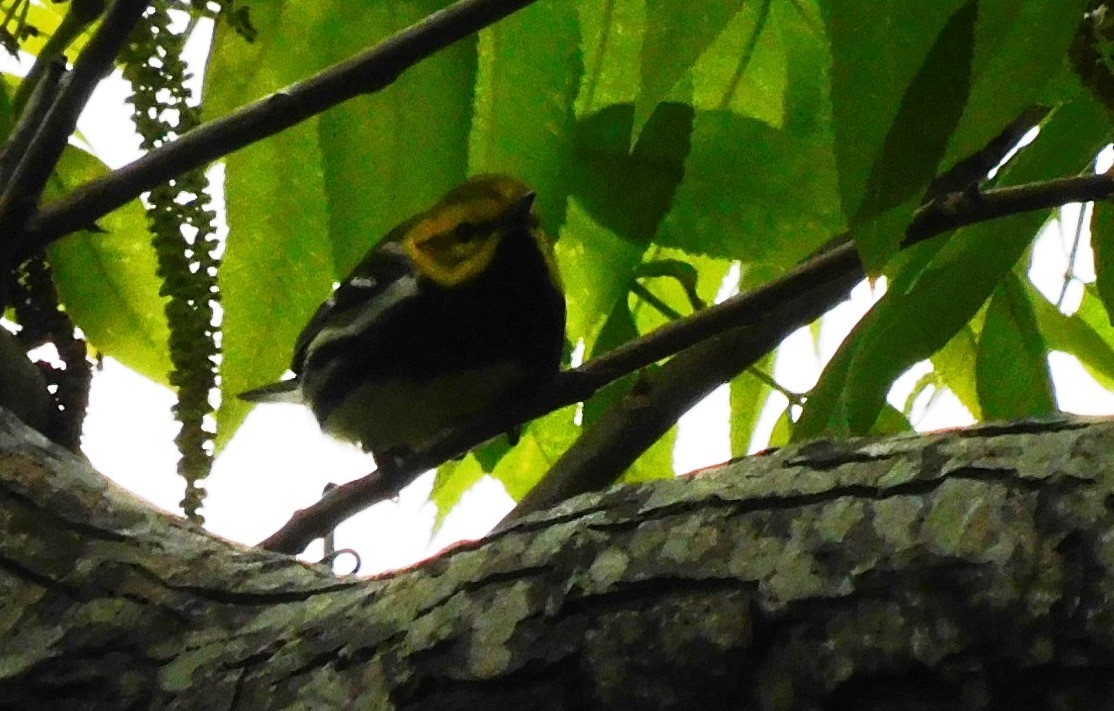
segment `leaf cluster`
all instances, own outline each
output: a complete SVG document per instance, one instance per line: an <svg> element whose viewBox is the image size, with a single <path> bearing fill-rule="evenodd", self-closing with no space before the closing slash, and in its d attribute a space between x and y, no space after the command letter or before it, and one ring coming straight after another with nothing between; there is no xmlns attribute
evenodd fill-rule
<svg viewBox="0 0 1114 711"><path fill-rule="evenodd" d="M978 419L1012 419L1050 414L1057 409L1046 357L1053 349L1072 353L1104 385L1114 383L1109 208L1095 207L1091 235L1099 276L1071 314L1038 291L1027 277L1034 239L1059 212L1040 202L994 221L963 222L943 236L901 248L918 214L950 199L1086 173L1109 138L1108 55L1094 5L1083 0L944 0L931 4L888 0L702 0L682 3L671 0L537 1L502 20L433 54L392 80L366 79L386 88L348 100L224 158L228 233L220 277L223 323L218 443L226 444L248 411L230 395L279 377L289 364L290 346L316 306L380 236L474 172L515 173L537 190L546 227L555 235L568 300L570 358L593 360L695 313L724 293L760 290L827 245L851 238L869 275L885 278L886 293L846 338L812 390L793 394L774 380L774 352L731 381L732 452L741 455L754 445L759 414L772 402L783 410L773 441L907 429L919 393L950 391ZM236 3L249 10L253 39L220 24L205 73L203 115L217 123L251 102L274 96L447 6L440 0L379 3ZM79 235L56 242L52 254L63 300L95 347L155 378L166 378L165 334L137 202L102 220L111 237ZM654 368L611 381L580 407L561 408L530 423L514 448L498 440L440 469L434 497L443 513L482 474L495 475L517 499L525 495L586 428L593 428L654 378ZM633 480L672 472L673 427L620 473ZM934 366L902 408L886 402L895 379L926 359ZM1000 167L998 162L1029 128L1040 133ZM91 268L117 288L93 289L87 276ZM69 185L82 181L62 163L56 180ZM107 257L131 248L135 259Z"/></svg>

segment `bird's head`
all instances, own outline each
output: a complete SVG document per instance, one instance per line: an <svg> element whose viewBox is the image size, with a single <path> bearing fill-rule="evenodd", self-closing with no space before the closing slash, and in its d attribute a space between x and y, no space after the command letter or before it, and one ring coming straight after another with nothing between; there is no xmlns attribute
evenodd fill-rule
<svg viewBox="0 0 1114 711"><path fill-rule="evenodd" d="M494 258L503 239L520 237L536 240L547 259L552 259L552 248L540 225L535 206L535 194L527 185L511 177L499 175L482 175L474 177L445 195L441 200L415 219L403 237L403 244L421 273L443 287L449 288L468 282L484 272Z"/></svg>

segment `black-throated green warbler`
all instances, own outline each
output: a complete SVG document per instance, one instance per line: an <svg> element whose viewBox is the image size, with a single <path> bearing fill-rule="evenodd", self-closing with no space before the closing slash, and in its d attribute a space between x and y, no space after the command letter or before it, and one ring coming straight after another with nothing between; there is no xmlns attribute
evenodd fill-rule
<svg viewBox="0 0 1114 711"><path fill-rule="evenodd" d="M397 226L376 244L310 320L295 344L292 367L296 377L243 393L240 397L253 402L302 402L309 405L326 434L361 444L384 467L406 452L422 447L446 428L525 393L556 376L564 341L565 303L551 245L534 208L534 193L522 182L504 175L477 176L443 196L435 205Z"/></svg>

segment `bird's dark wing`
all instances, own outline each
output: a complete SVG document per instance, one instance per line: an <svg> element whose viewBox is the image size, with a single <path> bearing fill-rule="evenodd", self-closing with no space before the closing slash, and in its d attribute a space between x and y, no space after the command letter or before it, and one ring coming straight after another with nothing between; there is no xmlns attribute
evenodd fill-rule
<svg viewBox="0 0 1114 711"><path fill-rule="evenodd" d="M415 266L400 241L391 238L393 233L373 248L326 301L320 305L299 336L295 346L291 369L296 373L301 372L309 346L322 330L331 324L344 321L368 307L376 298L382 298L389 287L403 278L414 274Z"/></svg>

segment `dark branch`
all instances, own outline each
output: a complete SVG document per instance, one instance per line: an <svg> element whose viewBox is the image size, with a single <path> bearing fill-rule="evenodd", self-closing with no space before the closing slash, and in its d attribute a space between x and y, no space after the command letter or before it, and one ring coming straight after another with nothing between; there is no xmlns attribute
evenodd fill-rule
<svg viewBox="0 0 1114 711"><path fill-rule="evenodd" d="M933 180L926 193L926 202L954 193L963 192L984 182L991 171L1002 163L1010 152L1018 147L1020 142L1028 132L1041 123L1051 112L1050 107L1035 105L1026 108L983 148L967 158L957 163L943 174Z"/></svg>
<svg viewBox="0 0 1114 711"><path fill-rule="evenodd" d="M1108 174L1080 176L1002 188L986 192L964 191L950 194L937 199L918 212L902 244L906 246L922 239L966 225L1030 211L1052 208L1067 204L1106 200L1114 193L1114 177Z"/></svg>
<svg viewBox="0 0 1114 711"><path fill-rule="evenodd" d="M721 384L753 365L794 331L810 323L845 298L865 274L850 243L812 262L828 263L829 269L816 270L808 284L782 293L781 298L773 300L761 324L740 325L682 351L646 380L638 398L623 398L593 427L586 430L501 524L500 528L527 514L546 509L570 497L609 486L684 413ZM962 226L1032 210L1045 209L1066 203L1105 199L1114 192L1114 182L1109 175L1085 176L999 189L985 194L968 189L942 197L918 212L903 241L905 247Z"/></svg>
<svg viewBox="0 0 1114 711"><path fill-rule="evenodd" d="M19 113L17 122L0 152L0 194L8 184L21 158L26 152L32 140L44 122L47 114L57 99L61 81L66 72L66 63L63 57L41 65L40 75L23 111Z"/></svg>
<svg viewBox="0 0 1114 711"><path fill-rule="evenodd" d="M313 76L200 127L102 178L90 182L41 210L27 223L32 247L41 248L60 237L85 226L144 193L186 171L202 167L219 158L290 127L358 95L373 93L392 84L404 70L451 44L531 4L535 0L463 0L399 32L368 51L334 65Z"/></svg>
<svg viewBox="0 0 1114 711"><path fill-rule="evenodd" d="M806 291L796 294L764 314L761 322L739 326L692 346L673 357L656 372L647 374L635 398L623 398L593 426L585 429L575 443L561 455L542 479L498 526L497 531L527 514L547 509L577 494L604 489L615 481L634 461L675 424L680 415L689 410L720 385L752 366L796 330L807 325L847 298L852 288L864 278L865 273L853 250L848 247L832 260L840 266L825 280L811 283Z"/></svg>
<svg viewBox="0 0 1114 711"><path fill-rule="evenodd" d="M496 409L461 428L447 433L433 446L408 458L390 472L378 471L338 487L314 505L299 511L278 531L260 544L262 548L295 554L348 517L377 502L391 498L423 472L525 422L565 406L584 400L611 381L677 353L653 381L664 385L679 372L693 372L693 368L708 369L716 385L751 365L799 326L809 323L840 302L865 273L852 243L847 243L807 262L759 289L737 296L665 326L566 373L529 401ZM906 245L971 224L1019 212L1046 209L1067 203L1104 199L1114 194L1114 178L1105 175L1076 177L990 191L982 194L959 193L933 202L919 210L907 232ZM607 453L615 448L614 456L642 451L676 420L670 414L668 423L653 420L652 406L627 415L644 419L638 422L652 438L645 442L631 440L627 445L605 438L602 446L576 447L577 452ZM519 508L532 510L552 504L583 484L563 481L558 477L524 499ZM703 394L675 391L666 385L657 387L663 400L696 402ZM676 408L657 408L672 413Z"/></svg>
<svg viewBox="0 0 1114 711"><path fill-rule="evenodd" d="M76 126L77 120L97 85L112 70L114 61L147 6L146 0L116 0L108 10L104 20L80 55L36 134L18 163L0 199L0 266L10 267L45 244L27 244L28 237L24 229ZM90 218L76 225L74 229L90 224L96 218Z"/></svg>

